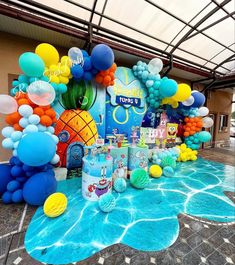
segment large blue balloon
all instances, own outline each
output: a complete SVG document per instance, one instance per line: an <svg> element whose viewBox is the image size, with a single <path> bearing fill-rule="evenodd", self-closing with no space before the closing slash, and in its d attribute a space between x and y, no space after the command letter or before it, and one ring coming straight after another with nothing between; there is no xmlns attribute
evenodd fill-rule
<svg viewBox="0 0 235 265"><path fill-rule="evenodd" d="M205 101L205 97L201 92L197 91L193 91L193 93L191 94L194 98L194 103L189 107L194 108L198 108L204 105Z"/></svg>
<svg viewBox="0 0 235 265"><path fill-rule="evenodd" d="M38 77L42 76L44 71L45 67L44 61L36 54L31 52L25 52L27 53L23 53L19 58L19 65L21 69L27 76L34 77Z"/></svg>
<svg viewBox="0 0 235 265"><path fill-rule="evenodd" d="M165 98L168 97L170 97L176 94L178 86L177 82L175 80L171 79L162 79L161 82L159 89L160 95Z"/></svg>
<svg viewBox="0 0 235 265"><path fill-rule="evenodd" d="M20 160L25 164L31 166L41 166L46 164L51 161L54 156L56 152L56 144L52 137L49 134L41 132L36 132L28 134L21 139L19 144L18 146L17 153Z"/></svg>
<svg viewBox="0 0 235 265"><path fill-rule="evenodd" d="M26 182L23 188L23 197L26 202L31 205L43 205L48 196L55 192L56 192L57 184L54 174L51 174L51 171L48 175L48 172L42 172L34 175Z"/></svg>
<svg viewBox="0 0 235 265"><path fill-rule="evenodd" d="M12 177L11 174L11 165L5 164L0 164L0 197L7 189L7 184L14 179Z"/></svg>
<svg viewBox="0 0 235 265"><path fill-rule="evenodd" d="M198 137L199 141L205 143L203 142L207 142L210 141L212 136L211 135L209 132L205 131L202 131L198 133Z"/></svg>
<svg viewBox="0 0 235 265"><path fill-rule="evenodd" d="M99 44L94 47L91 54L91 60L92 64L96 69L101 70L106 70L110 68L114 62L114 55L112 49L108 46L104 44Z"/></svg>

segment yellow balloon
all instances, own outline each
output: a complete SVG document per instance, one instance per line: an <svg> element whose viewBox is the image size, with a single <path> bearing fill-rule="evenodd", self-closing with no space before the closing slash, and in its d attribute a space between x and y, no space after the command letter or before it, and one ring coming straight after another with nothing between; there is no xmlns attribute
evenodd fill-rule
<svg viewBox="0 0 235 265"><path fill-rule="evenodd" d="M177 101L173 101L171 105L172 105L173 108L177 108L179 105Z"/></svg>
<svg viewBox="0 0 235 265"><path fill-rule="evenodd" d="M47 198L44 204L43 209L45 215L52 218L60 215L63 214L67 207L67 200L66 196L62 193L53 193Z"/></svg>
<svg viewBox="0 0 235 265"><path fill-rule="evenodd" d="M67 56L62 56L61 60L61 64L64 65L68 66L69 67L73 66L72 65L72 62L70 58Z"/></svg>
<svg viewBox="0 0 235 265"><path fill-rule="evenodd" d="M64 65L60 66L60 74L65 77L68 77L70 74L70 69L67 65Z"/></svg>
<svg viewBox="0 0 235 265"><path fill-rule="evenodd" d="M60 76L59 75L59 79L60 83L62 83L67 85L69 82L69 78L68 77Z"/></svg>
<svg viewBox="0 0 235 265"><path fill-rule="evenodd" d="M171 98L174 99L176 101L182 102L188 99L191 95L191 89L189 85L185 84L181 83L183 84L178 84L178 88L176 94Z"/></svg>
<svg viewBox="0 0 235 265"><path fill-rule="evenodd" d="M42 43L38 45L35 50L35 53L42 58L45 63L45 65L49 67L49 66L53 64L57 65L59 61L59 54L56 48L53 46L47 43Z"/></svg>
<svg viewBox="0 0 235 265"><path fill-rule="evenodd" d="M60 80L58 76L54 75L50 75L49 77L49 81L54 83L59 84L60 82Z"/></svg>

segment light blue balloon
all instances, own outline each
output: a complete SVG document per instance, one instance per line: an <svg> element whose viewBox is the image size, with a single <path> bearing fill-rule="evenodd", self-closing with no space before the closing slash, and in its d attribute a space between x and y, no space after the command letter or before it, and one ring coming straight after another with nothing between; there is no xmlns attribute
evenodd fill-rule
<svg viewBox="0 0 235 265"><path fill-rule="evenodd" d="M19 75L18 80L20 83L29 83L29 78L25 75Z"/></svg>
<svg viewBox="0 0 235 265"><path fill-rule="evenodd" d="M2 143L2 147L6 149L13 149L14 147L14 143L11 138L7 138L3 140Z"/></svg>
<svg viewBox="0 0 235 265"><path fill-rule="evenodd" d="M30 124L32 124L36 125L40 123L40 117L38 115L34 114L33 114L29 116L28 120Z"/></svg>
<svg viewBox="0 0 235 265"><path fill-rule="evenodd" d="M41 132L37 132L33 133L30 133L24 136L21 140L17 149L18 156L21 161L22 162L27 165L32 166L41 166L46 164L51 161L54 156L56 152L56 145L54 141L51 136L45 133Z"/></svg>
<svg viewBox="0 0 235 265"><path fill-rule="evenodd" d="M37 127L38 127L38 131L41 132L45 132L47 130L46 126L44 126L40 124L38 124Z"/></svg>
<svg viewBox="0 0 235 265"><path fill-rule="evenodd" d="M11 136L12 141L17 142L15 141L19 141L22 137L22 132L20 131L16 131L12 133Z"/></svg>
<svg viewBox="0 0 235 265"><path fill-rule="evenodd" d="M154 83L153 80L149 80L147 81L146 82L146 87L148 88L152 87Z"/></svg>
<svg viewBox="0 0 235 265"><path fill-rule="evenodd" d="M39 78L41 79L40 80L47 82L49 82L49 78L47 76L43 76Z"/></svg>
<svg viewBox="0 0 235 265"><path fill-rule="evenodd" d="M60 94L62 94L66 92L67 92L67 86L64 84L59 84L58 86L58 90Z"/></svg>
<svg viewBox="0 0 235 265"><path fill-rule="evenodd" d="M22 118L19 120L19 124L22 128L26 128L29 124L28 119L26 118Z"/></svg>
<svg viewBox="0 0 235 265"><path fill-rule="evenodd" d="M52 134L54 134L55 130L53 126L49 126L48 128L47 126L47 131L51 133Z"/></svg>
<svg viewBox="0 0 235 265"><path fill-rule="evenodd" d="M19 141L15 142L14 143L14 149L17 149L19 142Z"/></svg>
<svg viewBox="0 0 235 265"><path fill-rule="evenodd" d="M33 114L33 110L31 106L27 105L21 105L18 110L19 114L24 117L28 117Z"/></svg>
<svg viewBox="0 0 235 265"><path fill-rule="evenodd" d="M12 133L14 132L14 128L9 126L5 127L2 129L2 135L6 138L10 138Z"/></svg>
<svg viewBox="0 0 235 265"><path fill-rule="evenodd" d="M25 134L26 133L33 133L38 132L38 127L36 125L30 124L24 129Z"/></svg>
<svg viewBox="0 0 235 265"><path fill-rule="evenodd" d="M142 79L147 79L148 75L148 71L144 70L142 74Z"/></svg>
<svg viewBox="0 0 235 265"><path fill-rule="evenodd" d="M34 77L38 77L42 76L45 68L45 65L43 61L37 54L30 52L25 52L27 53L23 53L19 58L19 65L22 71L28 76Z"/></svg>
<svg viewBox="0 0 235 265"><path fill-rule="evenodd" d="M159 89L160 94L164 97L170 97L176 94L178 87L177 82L175 80L171 79L162 79L161 82Z"/></svg>
<svg viewBox="0 0 235 265"><path fill-rule="evenodd" d="M20 82L18 80L14 80L12 83L12 85L13 87L18 86Z"/></svg>

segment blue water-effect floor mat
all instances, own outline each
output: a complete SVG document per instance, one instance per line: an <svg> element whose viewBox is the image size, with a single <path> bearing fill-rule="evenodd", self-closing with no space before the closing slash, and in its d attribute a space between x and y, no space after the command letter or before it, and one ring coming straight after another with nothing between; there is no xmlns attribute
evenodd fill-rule
<svg viewBox="0 0 235 265"><path fill-rule="evenodd" d="M116 207L113 212L106 214L99 210L97 203L87 201L82 198L81 191L81 178L77 178L59 182L58 191L65 193L68 198L68 208L62 216L54 219L47 218L43 213L42 206L37 210L28 228L25 239L26 250L32 257L42 262L53 264L64 264L85 259L108 246L117 243L122 243L139 250L148 251L156 251L164 249L173 244L179 235L179 225L177 217L178 213L185 213L215 221L224 222L230 222L235 221L235 204L224 195L224 191L235 191L235 167L205 160L199 158L196 162L178 163L176 175L171 178L162 177L158 179L152 179L148 187L143 190L137 190L128 185L126 192L121 194L113 193L116 198Z"/></svg>

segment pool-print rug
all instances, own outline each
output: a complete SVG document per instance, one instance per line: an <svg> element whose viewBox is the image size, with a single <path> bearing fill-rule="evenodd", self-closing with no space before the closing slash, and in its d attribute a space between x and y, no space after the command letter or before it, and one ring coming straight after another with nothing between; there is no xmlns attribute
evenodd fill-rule
<svg viewBox="0 0 235 265"><path fill-rule="evenodd" d="M116 198L116 206L114 210L107 214L100 211L96 202L91 202L84 200L81 194L81 178L77 178L59 182L58 191L65 193L68 199L68 208L62 216L54 219L46 218L41 207L38 208L28 228L25 238L26 251L35 259L45 263L54 264L64 264L84 260L99 251L115 243L122 243L139 250L146 251L156 251L164 249L173 244L179 235L179 226L177 215L181 213L185 213L210 220L221 222L235 222L235 205L229 198L224 195L224 191L234 191L235 184L234 167L205 160L199 158L196 162L177 163L177 170L175 176L170 178L151 179L149 186L143 190L134 189L129 184L126 191L121 194L113 193Z"/></svg>

